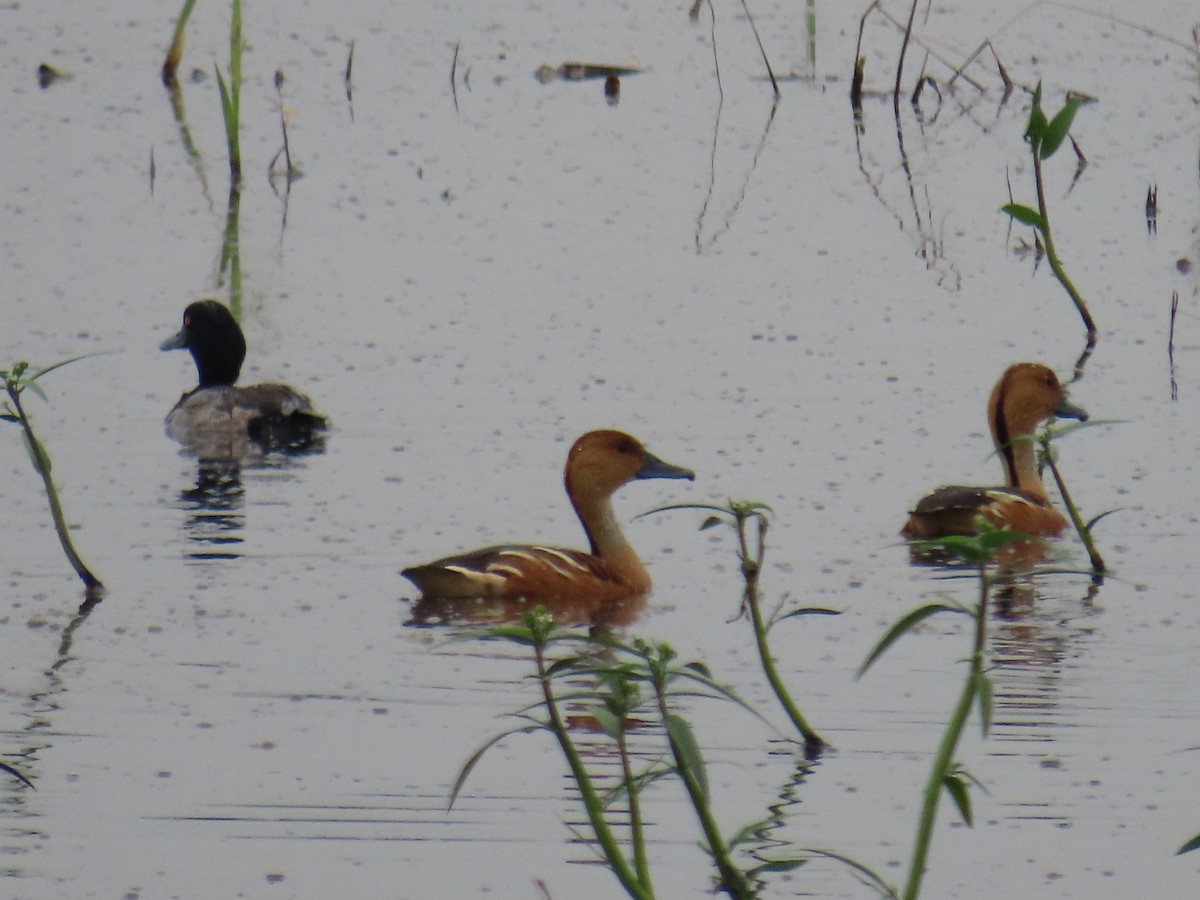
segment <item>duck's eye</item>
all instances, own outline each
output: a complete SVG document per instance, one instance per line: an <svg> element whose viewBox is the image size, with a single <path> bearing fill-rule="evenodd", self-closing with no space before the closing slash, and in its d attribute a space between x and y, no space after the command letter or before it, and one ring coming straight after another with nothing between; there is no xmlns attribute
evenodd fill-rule
<svg viewBox="0 0 1200 900"><path fill-rule="evenodd" d="M1045 382L1047 386L1053 388L1058 386L1058 381L1056 376L1052 373L1048 373L1045 377Z"/></svg>
<svg viewBox="0 0 1200 900"><path fill-rule="evenodd" d="M627 454L635 452L633 444L628 441L622 441L617 446L617 451L623 454Z"/></svg>
<svg viewBox="0 0 1200 900"><path fill-rule="evenodd" d="M183 324L185 327L190 326L191 320L190 315L185 315L183 319Z"/></svg>

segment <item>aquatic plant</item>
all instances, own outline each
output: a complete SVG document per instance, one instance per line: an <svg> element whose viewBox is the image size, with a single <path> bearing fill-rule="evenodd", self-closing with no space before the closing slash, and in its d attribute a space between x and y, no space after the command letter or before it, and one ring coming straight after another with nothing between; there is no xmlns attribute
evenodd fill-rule
<svg viewBox="0 0 1200 900"><path fill-rule="evenodd" d="M47 399L38 382L40 377L84 357L76 357L53 364L28 376L29 362L19 361L9 370L0 370L9 401L4 404L0 419L19 425L22 430L22 436L32 464L42 479L49 504L55 529L66 556L84 584L87 599L90 603L98 600L103 591L103 585L83 562L73 545L65 520L59 496L51 475L52 464L49 454L35 433L30 419L22 402L22 395L27 388L43 399Z"/></svg>
<svg viewBox="0 0 1200 900"><path fill-rule="evenodd" d="M13 766L0 762L0 770L8 773L32 789L37 790L32 782L23 774Z"/></svg>
<svg viewBox="0 0 1200 900"><path fill-rule="evenodd" d="M935 754L926 785L905 887L901 896L906 900L914 900L919 896L940 800L944 791L951 798L964 822L970 827L973 821L969 784L980 784L954 757L960 739L972 710L978 709L983 735L987 735L991 727L993 688L986 666L988 610L991 585L1003 575L994 575L989 569L997 551L1015 541L1035 542L1034 538L1009 529L995 527L980 515L977 519L979 534L914 542L914 546L932 552L954 556L974 566L978 574L978 602L973 608L954 602L933 602L913 610L889 628L868 655L857 673L860 678L901 637L933 615L947 613L967 615L973 620L973 638L966 679Z"/></svg>
<svg viewBox="0 0 1200 900"><path fill-rule="evenodd" d="M1044 244L1048 262L1055 276L1071 298L1087 329L1087 346L1089 351L1096 345L1097 330L1086 303L1066 273L1054 244L1046 202L1042 166L1059 148L1067 137L1077 111L1083 103L1083 99L1076 96L1068 97L1066 104L1049 120L1041 106L1042 88L1040 81L1034 91L1027 128L1024 136L1029 145L1032 159L1038 209L1009 201L1001 209L1018 221L1035 229Z"/></svg>
<svg viewBox="0 0 1200 900"><path fill-rule="evenodd" d="M215 66L226 133L231 180L231 192L240 191L242 174L239 136L240 124L240 95L242 84L242 58L243 48L241 4L240 0L232 0L230 32L230 45L229 80L228 85L221 73L219 66Z"/></svg>
<svg viewBox="0 0 1200 900"><path fill-rule="evenodd" d="M743 828L731 839L724 838L713 812L703 756L690 724L675 708L677 697L720 699L733 702L757 716L747 704L715 681L702 663L677 664L675 651L669 645L636 639L630 644L558 630L544 606L525 614L520 625L502 626L461 636L474 639L507 641L531 648L541 694L542 719L526 708L512 714L524 723L492 737L467 760L454 783L449 801L452 806L475 765L490 748L511 735L543 730L554 734L576 783L603 859L631 898L652 898L654 894L645 845L645 828L639 793L645 785L671 775L682 782L705 840L703 845L717 871L718 889L738 899L755 897L755 879L763 872L788 870L802 864L802 858L775 858L746 870L733 860L733 850L754 837L762 823ZM560 708L563 698L586 708L586 715L614 744L622 772L619 786L605 794L596 785ZM636 772L626 737L634 722L644 727L650 715L658 723L668 754ZM605 816L609 806L622 796L628 800L628 857ZM581 647L580 652L557 652L564 646ZM556 687L569 679L570 688Z"/></svg>
<svg viewBox="0 0 1200 900"><path fill-rule="evenodd" d="M828 745L807 721L792 698L778 671L768 641L768 632L779 622L804 615L838 615L837 611L819 607L802 607L783 612L781 605L768 617L764 618L761 607L758 583L765 553L765 542L769 521L770 506L757 502L731 500L727 506L704 504L678 504L660 508L644 515L674 509L694 509L712 513L701 525L701 531L727 521L734 529L738 540L737 552L744 583L744 591L739 616L747 614L752 626L760 663L767 681L791 722L803 737L806 759L817 759ZM752 550L749 531L753 522L755 542Z"/></svg>
<svg viewBox="0 0 1200 900"><path fill-rule="evenodd" d="M173 36L161 69L161 76L164 84L169 88L177 82L177 72L183 51L186 26L195 5L195 0L184 0L183 6L175 26Z"/></svg>
<svg viewBox="0 0 1200 900"><path fill-rule="evenodd" d="M1054 440L1080 428L1106 423L1095 421L1086 423L1080 422L1053 428L1049 424L1037 435L1039 464L1050 469L1069 517L1088 553L1093 572L1099 575L1105 572L1106 568L1104 561L1095 544L1092 534L1092 528L1101 519L1114 510L1104 512L1085 523L1082 518L1067 488L1056 461L1056 454L1052 446Z"/></svg>

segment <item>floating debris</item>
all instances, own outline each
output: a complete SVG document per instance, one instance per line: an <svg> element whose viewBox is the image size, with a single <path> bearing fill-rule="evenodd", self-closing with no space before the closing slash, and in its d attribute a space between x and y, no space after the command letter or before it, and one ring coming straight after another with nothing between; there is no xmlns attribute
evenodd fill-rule
<svg viewBox="0 0 1200 900"><path fill-rule="evenodd" d="M70 79L70 75L46 63L41 63L37 69L37 80L40 88L45 89L57 81L61 80Z"/></svg>
<svg viewBox="0 0 1200 900"><path fill-rule="evenodd" d="M609 74L605 80L604 89L605 96L607 101L610 106L615 106L619 103L620 97L620 80L618 76L614 74Z"/></svg>
<svg viewBox="0 0 1200 900"><path fill-rule="evenodd" d="M642 70L638 68L574 62L566 62L558 66L542 65L535 71L535 79L544 84L557 80L572 81L579 81L600 79L619 78L628 75L639 74Z"/></svg>

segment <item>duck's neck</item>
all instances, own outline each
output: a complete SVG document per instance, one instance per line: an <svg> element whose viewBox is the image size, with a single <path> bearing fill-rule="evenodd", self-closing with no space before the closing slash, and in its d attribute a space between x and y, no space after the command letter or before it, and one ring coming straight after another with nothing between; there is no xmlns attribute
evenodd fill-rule
<svg viewBox="0 0 1200 900"><path fill-rule="evenodd" d="M235 384L240 372L241 360L202 360L198 356L195 360L197 367L200 388L231 386Z"/></svg>
<svg viewBox="0 0 1200 900"><path fill-rule="evenodd" d="M645 589L649 587L649 576L637 555L625 537L615 515L610 496L589 496L585 491L581 497L568 485L568 490L572 503L589 540L591 553L609 565L625 583Z"/></svg>
<svg viewBox="0 0 1200 900"><path fill-rule="evenodd" d="M1005 486L1011 489L1015 489L1049 503L1049 496L1044 486L1037 464L1035 443L1032 438L1037 426L1037 421L1024 421L1020 418L1006 413L1004 397L1000 396L994 404L991 417L991 426L995 447L1005 469Z"/></svg>

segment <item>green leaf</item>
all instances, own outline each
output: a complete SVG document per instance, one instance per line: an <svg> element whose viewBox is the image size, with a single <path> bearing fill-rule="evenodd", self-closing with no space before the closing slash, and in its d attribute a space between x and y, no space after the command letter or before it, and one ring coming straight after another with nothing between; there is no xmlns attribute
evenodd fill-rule
<svg viewBox="0 0 1200 900"><path fill-rule="evenodd" d="M219 66L214 65L222 107L223 115L226 125L227 131L230 125L233 114L232 103L226 83L220 71Z"/></svg>
<svg viewBox="0 0 1200 900"><path fill-rule="evenodd" d="M685 664L682 668L690 672L695 673L705 680L712 681L712 674L706 664L700 661L695 661Z"/></svg>
<svg viewBox="0 0 1200 900"><path fill-rule="evenodd" d="M663 512L681 510L692 510L707 511L721 515L730 516L731 512L728 508L711 504L693 503L680 503L678 504L670 504L658 507L652 509L634 516L634 520L659 513Z"/></svg>
<svg viewBox="0 0 1200 900"><path fill-rule="evenodd" d="M93 353L89 353L70 358L60 361L38 371L27 379L28 382L32 382L57 369L73 363L99 354Z"/></svg>
<svg viewBox="0 0 1200 900"><path fill-rule="evenodd" d="M607 709L602 707L593 707L588 713L596 722L599 727L611 738L616 739L623 732L623 727L622 720Z"/></svg>
<svg viewBox="0 0 1200 900"><path fill-rule="evenodd" d="M973 827L971 804L966 782L959 775L947 774L943 779L943 785L954 802L965 824Z"/></svg>
<svg viewBox="0 0 1200 900"><path fill-rule="evenodd" d="M1001 210L1023 224L1033 227L1042 232L1045 228L1045 221L1039 212L1025 205L1013 203L1003 205Z"/></svg>
<svg viewBox="0 0 1200 900"><path fill-rule="evenodd" d="M1200 848L1200 834L1198 834L1183 845L1176 853L1177 856Z"/></svg>
<svg viewBox="0 0 1200 900"><path fill-rule="evenodd" d="M878 890L883 897L894 898L898 896L895 890L885 882L883 878L868 866L849 857L830 851L813 848L796 848L801 852L836 861L845 865Z"/></svg>
<svg viewBox="0 0 1200 900"><path fill-rule="evenodd" d="M782 873L794 871L809 861L803 857L794 857L792 858L784 858L770 859L755 867L747 873L752 879L754 875L761 873Z"/></svg>
<svg viewBox="0 0 1200 900"><path fill-rule="evenodd" d="M1040 145L1045 135L1047 124L1047 120L1041 106L1042 86L1040 82L1036 86L1032 101L1029 119L1024 137L1036 146Z"/></svg>
<svg viewBox="0 0 1200 900"><path fill-rule="evenodd" d="M818 607L806 607L802 608L797 608L775 618L772 623L796 617L811 615L824 615L833 616L840 615L841 611L828 608Z"/></svg>
<svg viewBox="0 0 1200 900"><path fill-rule="evenodd" d="M668 713L664 720L667 733L677 754L676 762L679 766L688 770L695 778L701 789L705 800L709 798L709 791L704 761L690 724L684 719L676 714Z"/></svg>
<svg viewBox="0 0 1200 900"><path fill-rule="evenodd" d="M29 431L23 429L22 434L24 444L34 467L39 473L50 474L51 470L50 458L37 438L31 436Z"/></svg>
<svg viewBox="0 0 1200 900"><path fill-rule="evenodd" d="M528 733L549 728L543 724L535 724L514 728L496 735L491 738L471 755L463 766L454 784L448 801L447 810L452 808L461 790L474 767L487 751L506 738L515 734Z"/></svg>
<svg viewBox="0 0 1200 900"><path fill-rule="evenodd" d="M980 672L977 676L976 693L981 719L982 733L985 738L989 734L992 722L993 706L993 695L994 691L992 681L986 673Z"/></svg>
<svg viewBox="0 0 1200 900"><path fill-rule="evenodd" d="M1097 515L1087 522L1085 526L1086 531L1090 532L1097 523L1106 517L1114 513L1121 511L1124 508L1113 508L1115 509L1108 510Z"/></svg>
<svg viewBox="0 0 1200 900"><path fill-rule="evenodd" d="M942 612L951 612L970 615L969 611L960 606L942 603L931 603L914 610L895 623L884 635L868 655L856 674L856 678L861 678L869 668L897 639L932 615Z"/></svg>
<svg viewBox="0 0 1200 900"><path fill-rule="evenodd" d="M29 389L43 401L48 403L48 397L39 384L31 380L22 381L22 387Z"/></svg>
<svg viewBox="0 0 1200 900"><path fill-rule="evenodd" d="M703 521L698 530L703 531L722 524L722 520L719 516L713 515L708 517Z"/></svg>
<svg viewBox="0 0 1200 900"><path fill-rule="evenodd" d="M1041 147L1041 158L1044 160L1049 158L1058 150L1068 133L1074 118L1083 101L1077 97L1071 97L1064 106L1047 125Z"/></svg>
<svg viewBox="0 0 1200 900"><path fill-rule="evenodd" d="M911 545L919 549L930 550L952 555L979 566L985 565L990 562L995 551L1014 541L1037 543L1038 539L1011 529L997 527L980 514L974 518L978 533L971 535L951 535L929 540L912 541Z"/></svg>

